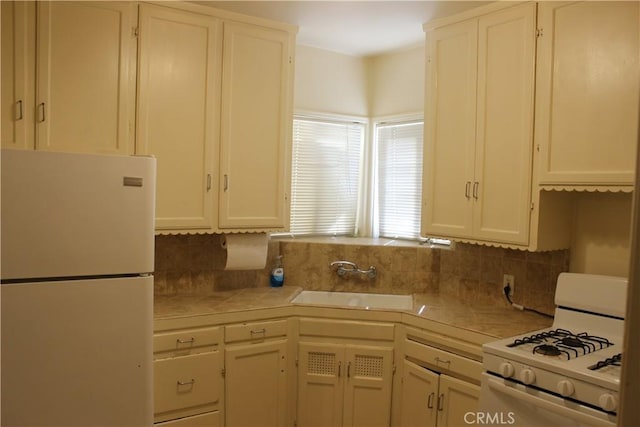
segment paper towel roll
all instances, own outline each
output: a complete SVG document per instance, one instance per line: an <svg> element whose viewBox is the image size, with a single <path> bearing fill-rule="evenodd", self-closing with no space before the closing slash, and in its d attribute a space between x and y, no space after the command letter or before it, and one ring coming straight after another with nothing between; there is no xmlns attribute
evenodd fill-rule
<svg viewBox="0 0 640 427"><path fill-rule="evenodd" d="M222 239L222 246L226 251L226 255L225 270L259 270L264 269L266 265L268 246L268 236L265 232L255 234L232 234L224 235Z"/></svg>

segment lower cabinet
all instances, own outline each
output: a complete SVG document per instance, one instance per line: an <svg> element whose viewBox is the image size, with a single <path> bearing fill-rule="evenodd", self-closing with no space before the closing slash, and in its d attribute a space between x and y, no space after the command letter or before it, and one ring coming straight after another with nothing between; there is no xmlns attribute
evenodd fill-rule
<svg viewBox="0 0 640 427"><path fill-rule="evenodd" d="M393 349L394 325L389 323L326 320L302 318L299 327L298 362L297 427L380 426L389 426L391 417L391 400L393 377Z"/></svg>
<svg viewBox="0 0 640 427"><path fill-rule="evenodd" d="M314 426L389 426L393 365L393 349L372 346L300 343L299 349L298 396L298 427Z"/></svg>
<svg viewBox="0 0 640 427"><path fill-rule="evenodd" d="M285 425L287 384L286 379L286 358L287 340L278 340L270 342L230 346L225 350L226 368L225 366L226 426L233 427L246 426L277 427Z"/></svg>
<svg viewBox="0 0 640 427"><path fill-rule="evenodd" d="M401 426L441 427L446 426L465 426L465 414L477 411L480 392L480 387L471 383L429 370L406 359L403 364L400 417Z"/></svg>
<svg viewBox="0 0 640 427"><path fill-rule="evenodd" d="M222 353L220 349L223 334L221 326L180 330L154 334L154 420L157 425L216 427L223 425L221 417L223 388L222 373Z"/></svg>
<svg viewBox="0 0 640 427"><path fill-rule="evenodd" d="M288 342L287 338L289 321L279 319L260 322L253 322L225 326L225 427L279 427L287 425L288 393Z"/></svg>

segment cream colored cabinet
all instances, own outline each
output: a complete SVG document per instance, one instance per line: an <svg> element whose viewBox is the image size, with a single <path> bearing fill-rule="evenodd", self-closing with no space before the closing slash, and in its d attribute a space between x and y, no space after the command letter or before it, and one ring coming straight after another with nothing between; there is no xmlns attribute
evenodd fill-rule
<svg viewBox="0 0 640 427"><path fill-rule="evenodd" d="M175 9L143 4L140 8L140 39L138 101L137 152L141 154L151 154L157 159L156 229L211 229L214 225L213 211L215 170L219 124L220 75L222 40L222 23L213 17Z"/></svg>
<svg viewBox="0 0 640 427"><path fill-rule="evenodd" d="M402 359L400 381L394 384L398 394L394 403L398 411L394 416L394 423L403 426L462 426L467 424L464 418L467 413L475 413L478 409L480 390L480 380L483 369L480 361L481 353L480 341L487 340L464 331L455 331L456 336L444 336L436 332L409 327L401 328L401 338L397 343L397 351Z"/></svg>
<svg viewBox="0 0 640 427"><path fill-rule="evenodd" d="M246 426L279 427L288 424L286 420L289 401L288 384L288 342L286 338L288 324L286 320L278 320L226 326L226 339L227 344L225 351L225 426L230 427Z"/></svg>
<svg viewBox="0 0 640 427"><path fill-rule="evenodd" d="M427 34L425 133L422 234L426 235L524 245L529 241L531 170L533 139L533 119L536 4L529 3L509 7L469 19L429 30Z"/></svg>
<svg viewBox="0 0 640 427"><path fill-rule="evenodd" d="M391 394L393 378L393 351L394 325L389 323L328 320L302 318L299 324L297 425L301 427L316 426L388 426L390 422L391 410Z"/></svg>
<svg viewBox="0 0 640 427"><path fill-rule="evenodd" d="M388 426L390 421L390 408L391 396L393 349L373 346L349 345L304 342L299 344L298 401L298 425L302 427L311 426Z"/></svg>
<svg viewBox="0 0 640 427"><path fill-rule="evenodd" d="M639 66L640 46L640 4L636 2L586 2L540 2L539 7L539 23L540 35L538 42L536 99L536 143L539 183L545 185L633 185L638 131L638 113L640 86Z"/></svg>
<svg viewBox="0 0 640 427"><path fill-rule="evenodd" d="M163 425L215 427L223 425L221 412L223 397L222 345L223 331L221 327L205 327L189 329L173 330L154 334L154 421Z"/></svg>
<svg viewBox="0 0 640 427"><path fill-rule="evenodd" d="M1 120L1 143L3 148L33 149L35 139L34 106L35 96L34 92L35 70L35 2L1 1L1 38L2 42L1 53L1 104L0 108Z"/></svg>
<svg viewBox="0 0 640 427"><path fill-rule="evenodd" d="M465 414L477 412L480 393L480 386L426 369L406 359L403 365L401 397L402 404L400 417L402 426L431 427L461 426L465 425Z"/></svg>
<svg viewBox="0 0 640 427"><path fill-rule="evenodd" d="M135 115L135 71L137 9L133 2L38 2L34 4L16 2L5 6L3 1L3 60L9 57L13 49L13 63L3 64L2 90L3 108L3 146L56 151L129 154L134 152L133 135ZM32 59L32 41L35 37L36 61ZM4 41L5 33L14 38Z"/></svg>
<svg viewBox="0 0 640 427"><path fill-rule="evenodd" d="M208 232L242 230L285 230L288 226L289 159L291 139L293 66L293 31L289 26L269 27L217 18L212 8L197 8L201 13L177 8L142 4L140 8L140 41L138 99L137 153L155 155L158 163L156 229L160 232Z"/></svg>
<svg viewBox="0 0 640 427"><path fill-rule="evenodd" d="M224 49L222 79L222 113L220 158L219 228L224 229L249 228L288 229L289 194L289 164L292 124L293 45L290 33L286 31L227 21L224 26Z"/></svg>

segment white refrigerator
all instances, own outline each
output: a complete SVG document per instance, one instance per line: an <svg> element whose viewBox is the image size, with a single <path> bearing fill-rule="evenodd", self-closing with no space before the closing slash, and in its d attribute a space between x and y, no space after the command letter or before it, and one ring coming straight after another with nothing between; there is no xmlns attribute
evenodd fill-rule
<svg viewBox="0 0 640 427"><path fill-rule="evenodd" d="M2 149L1 157L1 265L0 301L1 305L1 420L1 426L150 426L153 422L153 392L152 347L154 245L155 159L146 157L76 154Z"/></svg>

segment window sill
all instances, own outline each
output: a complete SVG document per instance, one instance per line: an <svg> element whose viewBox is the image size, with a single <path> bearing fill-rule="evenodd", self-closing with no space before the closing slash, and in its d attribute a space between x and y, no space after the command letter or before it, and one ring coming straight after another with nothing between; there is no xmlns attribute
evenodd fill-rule
<svg viewBox="0 0 640 427"><path fill-rule="evenodd" d="M277 241L291 242L312 243L334 244L349 245L374 246L409 247L417 247L437 249L452 249L452 246L447 245L431 244L423 243L416 241L398 239L382 238L359 237L337 236L295 236L280 235L278 236L272 236L270 240Z"/></svg>

